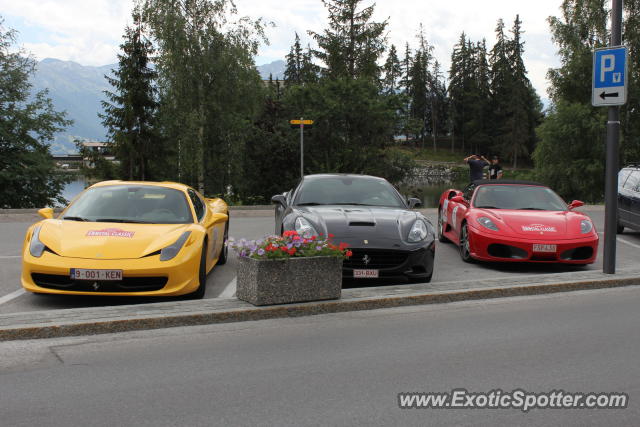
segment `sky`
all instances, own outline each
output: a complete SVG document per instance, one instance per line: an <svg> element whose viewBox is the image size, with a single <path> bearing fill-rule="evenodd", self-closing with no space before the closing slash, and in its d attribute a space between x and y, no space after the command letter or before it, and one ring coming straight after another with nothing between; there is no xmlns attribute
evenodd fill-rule
<svg viewBox="0 0 640 427"><path fill-rule="evenodd" d="M511 28L517 13L523 22L525 49L525 64L529 73L529 77L541 98L547 98L547 69L559 66L556 48L552 42L547 17L560 15L561 0L453 0L445 1L423 0L377 0L374 17L378 21L388 19L387 35L388 45L395 44L402 53L406 42L416 47L416 34L422 22L428 40L433 45L435 58L448 70L452 48L463 30L471 40L479 41L485 38L490 49L495 41L494 31L498 18L504 19L507 28ZM50 58L75 61L83 65L105 65L115 63L125 26L131 22L132 0L0 0L0 15L5 19L4 26L18 30L18 44L39 59ZM288 52L297 31L304 44L312 42L307 30L321 32L327 21L327 14L321 0L234 0L240 17L262 18L275 24L266 31L270 44L261 46L255 61L259 65L282 59ZM365 0L363 4L368 5L374 1Z"/></svg>

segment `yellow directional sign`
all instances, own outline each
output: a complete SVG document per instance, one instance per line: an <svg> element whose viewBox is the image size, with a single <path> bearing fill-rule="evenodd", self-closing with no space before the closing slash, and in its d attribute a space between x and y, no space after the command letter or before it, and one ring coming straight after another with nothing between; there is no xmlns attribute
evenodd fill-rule
<svg viewBox="0 0 640 427"><path fill-rule="evenodd" d="M311 125L315 122L312 120L301 120L297 119L299 120L290 120L290 124L293 125Z"/></svg>

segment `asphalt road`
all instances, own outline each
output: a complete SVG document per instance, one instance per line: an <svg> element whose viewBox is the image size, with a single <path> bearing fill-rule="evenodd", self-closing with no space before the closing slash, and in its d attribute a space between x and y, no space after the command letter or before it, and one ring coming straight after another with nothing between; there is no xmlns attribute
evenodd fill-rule
<svg viewBox="0 0 640 427"><path fill-rule="evenodd" d="M35 295L21 291L20 280L20 252L25 231L29 223L0 223L0 309L0 313L22 312L36 310L56 309L139 303L150 301L149 299L130 298L80 297ZM497 264L493 263L467 264L462 262L454 245L445 243L437 245L434 282L460 281L501 277L507 278L527 274L537 274L580 271L584 269L602 269L602 244L600 245L597 263L586 267L536 264ZM208 277L208 286L205 298L230 297L234 296L237 259L233 254L226 265L216 267ZM236 238L258 239L273 232L273 216L236 218L231 219L230 235ZM637 267L640 260L640 233L627 230L624 235L617 237L618 268ZM600 208L584 211L591 216L598 230L603 230L604 213ZM368 282L349 281L344 284L348 287L367 285L371 284L377 286L388 284L395 285L399 283L382 281ZM427 215L435 225L435 210L429 210ZM152 299L157 302L162 300Z"/></svg>
<svg viewBox="0 0 640 427"><path fill-rule="evenodd" d="M310 317L194 327L86 337L0 343L0 369L2 424L8 426L109 426L317 425L348 426L429 425L552 425L575 426L637 425L640 418L640 310L640 286L562 294L314 316ZM398 409L398 392L449 392L456 387L476 392L522 389L528 392L624 392L630 396L627 409L533 409L526 414L516 409Z"/></svg>

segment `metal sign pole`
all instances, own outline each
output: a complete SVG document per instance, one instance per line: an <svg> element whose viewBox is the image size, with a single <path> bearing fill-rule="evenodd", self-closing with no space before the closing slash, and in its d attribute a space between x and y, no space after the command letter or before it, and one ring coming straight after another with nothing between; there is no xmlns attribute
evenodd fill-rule
<svg viewBox="0 0 640 427"><path fill-rule="evenodd" d="M304 121L302 116L300 119L300 162L301 180L304 176L304 144L303 140L304 130Z"/></svg>
<svg viewBox="0 0 640 427"><path fill-rule="evenodd" d="M619 106L609 106L608 111L606 157L605 200L605 223L603 272L606 274L615 274L616 260L616 237L618 202L617 194L618 190L619 146L620 119L619 118ZM622 0L612 0L612 26L610 46L621 46Z"/></svg>

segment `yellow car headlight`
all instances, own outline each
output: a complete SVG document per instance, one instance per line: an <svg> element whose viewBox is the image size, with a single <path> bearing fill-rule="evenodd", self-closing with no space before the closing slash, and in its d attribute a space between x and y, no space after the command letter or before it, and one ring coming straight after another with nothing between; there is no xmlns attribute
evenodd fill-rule
<svg viewBox="0 0 640 427"><path fill-rule="evenodd" d="M39 233L42 226L38 226L34 228L31 238L29 249L30 254L34 257L41 257L46 247L39 239Z"/></svg>
<svg viewBox="0 0 640 427"><path fill-rule="evenodd" d="M174 243L162 249L160 253L160 261L167 261L173 259L179 252L189 237L192 231L187 231L182 234Z"/></svg>

